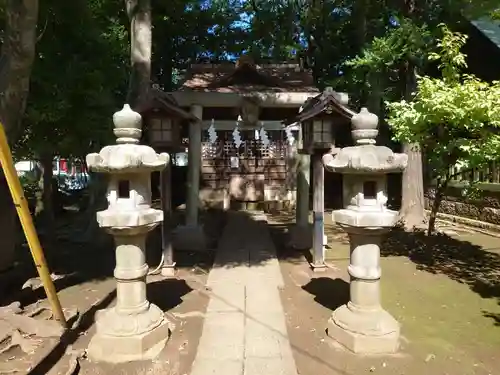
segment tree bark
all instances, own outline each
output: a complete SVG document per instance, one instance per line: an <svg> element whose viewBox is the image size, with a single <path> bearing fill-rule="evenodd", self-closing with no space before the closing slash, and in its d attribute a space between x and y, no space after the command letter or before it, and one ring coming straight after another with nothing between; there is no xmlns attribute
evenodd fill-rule
<svg viewBox="0 0 500 375"><path fill-rule="evenodd" d="M0 61L0 118L8 137L9 143L13 144L21 132L21 121L24 114L29 88L29 82L33 63L35 56L36 32L38 13L38 0L6 0L6 22ZM16 215L10 194L4 178L0 175L0 271L11 266L14 258L14 251L17 238Z"/></svg>
<svg viewBox="0 0 500 375"><path fill-rule="evenodd" d="M429 218L427 233L428 236L432 235L435 230L435 224L441 203L447 186L447 182L442 182L438 180L436 188L436 191Z"/></svg>
<svg viewBox="0 0 500 375"><path fill-rule="evenodd" d="M399 220L403 223L405 228L409 230L422 226L426 223L423 183L422 156L420 147L416 144L405 144L402 151L408 155L408 167L403 171L402 182L402 201ZM417 90L416 75L416 67L409 57L402 65L400 71L400 78L403 83L402 94L403 98L408 101L412 100L414 94ZM414 19L414 13L416 8L416 4L415 0L402 0L400 6L402 15L410 19Z"/></svg>
<svg viewBox="0 0 500 375"><path fill-rule="evenodd" d="M407 167L403 173L402 180L402 201L400 213L400 221L404 222L405 229L412 230L416 227L420 227L425 224L426 220L425 215L425 206L423 186L422 157L419 146L418 144L405 144L402 151L408 155L408 163Z"/></svg>
<svg viewBox="0 0 500 375"><path fill-rule="evenodd" d="M131 73L127 98L127 102L131 107L135 109L148 101L151 84L151 66L152 32L151 7L150 0L125 0L126 7L128 16L131 23L130 32L131 54Z"/></svg>
<svg viewBox="0 0 500 375"><path fill-rule="evenodd" d="M426 223L425 209L423 176L422 155L420 145L416 144L405 144L402 151L408 155L408 167L403 171L402 182L402 201L400 213L400 220L408 230L412 230L416 227L421 227ZM412 63L407 61L402 71L405 83L404 88L404 98L409 101L413 96L417 89L415 67Z"/></svg>
<svg viewBox="0 0 500 375"><path fill-rule="evenodd" d="M356 45L359 54L361 53L366 43L367 31L367 21L369 2L368 0L356 0L353 5L353 18L355 21L355 28L354 33ZM360 94L360 100L363 106L369 106L372 93L371 94L367 85L365 84ZM366 83L368 74L364 74L363 78ZM373 109L369 108L372 112L373 112Z"/></svg>

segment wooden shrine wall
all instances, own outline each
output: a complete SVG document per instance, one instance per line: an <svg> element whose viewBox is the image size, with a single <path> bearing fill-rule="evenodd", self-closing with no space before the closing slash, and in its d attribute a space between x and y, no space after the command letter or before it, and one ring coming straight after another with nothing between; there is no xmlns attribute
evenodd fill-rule
<svg viewBox="0 0 500 375"><path fill-rule="evenodd" d="M245 131L241 130L242 145L237 149L234 144L232 130L217 130L218 139L215 144L209 143L207 134L203 133L202 153L201 190L203 200L209 199L220 200L224 194L232 200L248 202L295 200L296 168L294 154L295 148L288 144L285 133L280 130L268 130L267 132L270 143L266 148L260 140L256 140L254 130Z"/></svg>

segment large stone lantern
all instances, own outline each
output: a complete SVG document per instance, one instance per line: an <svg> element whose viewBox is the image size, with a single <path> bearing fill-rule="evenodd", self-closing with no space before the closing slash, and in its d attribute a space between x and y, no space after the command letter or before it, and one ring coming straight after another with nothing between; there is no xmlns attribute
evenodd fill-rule
<svg viewBox="0 0 500 375"><path fill-rule="evenodd" d="M97 213L98 224L114 237L116 249L116 266L114 274L117 283L116 290L117 297L116 306L109 309L99 311L96 317L96 333L89 344L88 351L89 357L95 360L117 363L154 358L161 351L169 337L168 323L161 309L147 300L146 291L146 276L149 270L145 260L145 245L147 234L163 220L163 211L151 208L151 172L164 169L169 160L168 154L157 154L151 147L138 144L142 131L142 118L126 104L121 111L114 114L113 119L115 127L114 133L117 138L116 145L106 146L99 153L89 154L86 160L90 170L108 174L109 180L107 193L108 209Z"/></svg>
<svg viewBox="0 0 500 375"><path fill-rule="evenodd" d="M407 155L393 153L388 147L375 145L378 121L378 117L364 108L352 118L352 136L358 145L343 148L335 155L324 155L323 160L326 171L343 173L344 208L333 212L334 221L348 233L350 241L350 263L348 267L350 278L350 301L334 311L328 325L328 335L352 351L358 353L372 354L379 353L392 353L398 350L400 330L399 323L380 305L380 244L383 237L395 224L398 212L390 210L386 207L387 197L386 177L388 173L400 172L407 166Z"/></svg>

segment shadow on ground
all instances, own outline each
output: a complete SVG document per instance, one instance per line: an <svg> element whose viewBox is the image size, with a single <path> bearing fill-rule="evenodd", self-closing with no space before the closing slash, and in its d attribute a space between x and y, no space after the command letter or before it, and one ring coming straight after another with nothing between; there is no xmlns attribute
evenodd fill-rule
<svg viewBox="0 0 500 375"><path fill-rule="evenodd" d="M168 311L172 309L183 302L182 297L194 290L187 284L185 280L177 279L164 279L154 282L148 283L147 290L148 299L151 303L155 304L163 311Z"/></svg>
<svg viewBox="0 0 500 375"><path fill-rule="evenodd" d="M483 312L484 316L490 318L494 320L496 326L500 326L500 314L496 314L488 312Z"/></svg>
<svg viewBox="0 0 500 375"><path fill-rule="evenodd" d="M61 337L57 345L40 361L27 373L32 375L47 374L58 362L65 354L68 348L76 342L82 333L88 330L94 323L94 319L95 313L99 310L107 308L112 303L116 296L115 291L107 295L96 304L94 304L91 308L81 315L79 323L74 329L68 329ZM73 322L67 322L70 324Z"/></svg>
<svg viewBox="0 0 500 375"><path fill-rule="evenodd" d="M321 277L317 278L313 278L308 284L302 286L302 289L314 296L314 301L333 311L339 307L349 302L349 283L342 279L338 278L334 279L327 277Z"/></svg>
<svg viewBox="0 0 500 375"><path fill-rule="evenodd" d="M97 303L91 306L91 308L82 314L78 325L64 333L56 347L51 350L29 373L33 375L48 373L58 362L65 354L68 347L76 342L81 334L89 330L94 323L95 313L99 310L109 307L115 299L116 294L113 290ZM148 284L148 299L159 307L164 311L168 311L174 308L183 302L181 298L193 290L184 280L174 279L166 279Z"/></svg>
<svg viewBox="0 0 500 375"><path fill-rule="evenodd" d="M382 246L381 251L381 256L406 256L417 265L418 269L432 273L445 275L458 282L466 284L483 298L496 298L500 300L500 255L486 250L479 246L467 241L459 240L444 234L436 234L428 237L422 230L410 233L396 228L389 236ZM500 317L486 312L485 316L495 319L498 324Z"/></svg>
<svg viewBox="0 0 500 375"><path fill-rule="evenodd" d="M252 233L244 232L236 236L222 236L220 246L235 249L230 253L225 253L224 256L218 258L217 263L212 264L215 267L231 268L243 265L256 266L262 265L274 258L274 252L266 248L259 249L253 248L244 249L243 244L248 240L248 236L270 236L269 241L276 243L275 236L280 237L278 242L287 241L287 235L288 225L283 223L274 224L267 222L267 216L261 212L242 211L232 210L227 212L227 221L236 222L238 228L254 228ZM304 262L305 253L288 248L282 248L276 247L276 254L279 259L284 259L290 261Z"/></svg>
<svg viewBox="0 0 500 375"><path fill-rule="evenodd" d="M65 276L53 282L58 292L70 287L90 281L103 280L113 277L113 270L115 266L115 256L112 236L103 234L102 230L98 228L99 238L92 238L87 241L82 240L79 235L80 231L75 228L74 235L68 234L62 238L52 242L52 247L45 249L46 258L51 273ZM12 270L0 274L0 306L9 304L14 301L19 301L24 307L47 297L43 287L21 289L23 285L28 279L39 277L29 252L29 248L24 243L19 250L20 255L17 266ZM204 252L175 252L176 268L199 268L207 272L212 266L214 251ZM225 214L219 210L201 211L200 219L203 224L207 235L209 248L215 248L224 224ZM148 235L146 258L150 267L154 267L159 263L161 256L161 229L159 225ZM182 212L176 212L168 222L169 227L173 228L184 220ZM81 220L74 218L79 227Z"/></svg>

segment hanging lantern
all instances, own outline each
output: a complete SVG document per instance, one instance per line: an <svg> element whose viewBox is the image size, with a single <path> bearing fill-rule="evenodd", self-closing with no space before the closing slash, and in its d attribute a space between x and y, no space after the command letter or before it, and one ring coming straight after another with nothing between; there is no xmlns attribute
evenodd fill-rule
<svg viewBox="0 0 500 375"><path fill-rule="evenodd" d="M323 118L312 118L305 121L301 122L301 126L303 143L301 151L307 153L311 154L315 151L325 151L330 149L334 143L332 120L327 117Z"/></svg>

